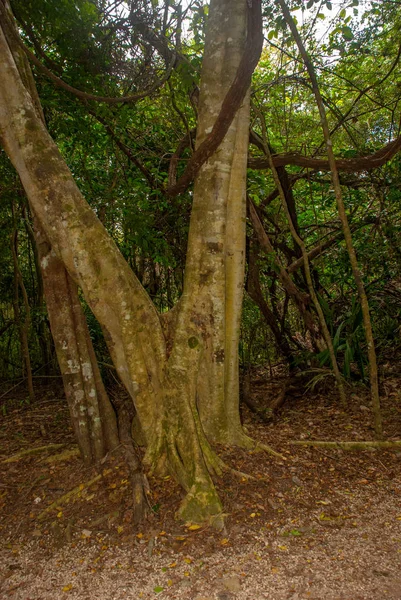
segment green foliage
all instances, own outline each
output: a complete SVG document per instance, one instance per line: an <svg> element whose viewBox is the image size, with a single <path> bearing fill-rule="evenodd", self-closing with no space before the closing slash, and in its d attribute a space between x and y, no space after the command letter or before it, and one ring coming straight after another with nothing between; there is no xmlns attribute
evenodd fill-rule
<svg viewBox="0 0 401 600"><path fill-rule="evenodd" d="M149 88L165 71L172 50L182 53L167 85L135 104L112 105L80 102L71 94L55 86L35 67L34 72L48 127L85 196L161 312L171 309L181 295L192 190L173 200L162 192L167 185L170 159L188 133L197 127L197 95L208 9L206 2L195 0L182 12L178 2L171 2L166 14L162 2L130 2L119 17L108 3L95 0L11 0L24 41L52 71L73 86L90 93L114 97ZM396 2L379 2L294 0L290 5L316 70L329 121L336 157L353 158L379 150L398 133L400 89L398 55L401 12ZM376 341L381 353L400 346L401 216L401 160L399 154L378 170L340 174L360 268L369 294ZM366 350L356 290L341 233L330 175L325 171L285 167L292 184L297 225L308 249L333 239L320 257L313 259L313 277L345 378L366 376ZM253 79L252 100L265 117L268 139L274 153L292 153L323 158L325 154L318 113L305 69L278 7L278 2L263 1L267 43ZM0 221L1 225L0 330L13 318L14 273L9 241L13 227L11 203L18 205L17 225L20 248L20 266L30 302L32 316L31 341L34 369L42 364L40 339L48 325L45 310L38 302L38 283L25 224L23 192L3 152L0 156ZM328 354L310 350L298 308L287 298L279 279L275 257L259 252L258 265L263 296L289 349L302 361L319 359L321 371L313 376L322 379L330 374ZM248 170L248 194L257 207L277 256L285 267L299 258L269 170ZM252 300L245 298L240 353L244 366L280 358L271 330ZM13 377L22 373L18 328L13 322L0 339L0 377ZM100 327L88 312L91 334L103 362L109 362ZM182 150L176 174L182 173L193 149L189 146ZM301 270L291 276L302 293L307 291ZM258 119L252 114L252 128L260 137L263 133ZM251 144L250 155L262 157L261 148ZM248 236L254 242L253 232L249 227Z"/></svg>

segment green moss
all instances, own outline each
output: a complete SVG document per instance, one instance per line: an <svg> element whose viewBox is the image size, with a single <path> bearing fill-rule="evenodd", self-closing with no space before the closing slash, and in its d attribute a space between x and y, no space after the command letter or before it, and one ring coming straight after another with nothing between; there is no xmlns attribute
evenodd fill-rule
<svg viewBox="0 0 401 600"><path fill-rule="evenodd" d="M183 501L177 515L178 518L188 523L209 523L221 530L224 524L222 512L222 507L216 491L212 482L209 487L204 484L195 483Z"/></svg>
<svg viewBox="0 0 401 600"><path fill-rule="evenodd" d="M188 339L188 346L192 349L196 348L199 344L199 340L194 336L193 336Z"/></svg>

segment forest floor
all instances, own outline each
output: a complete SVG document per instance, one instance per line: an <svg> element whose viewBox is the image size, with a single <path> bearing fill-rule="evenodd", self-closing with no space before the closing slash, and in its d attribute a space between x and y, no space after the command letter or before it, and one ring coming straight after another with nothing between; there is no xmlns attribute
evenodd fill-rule
<svg viewBox="0 0 401 600"><path fill-rule="evenodd" d="M401 600L401 449L352 451L291 445L293 440L374 440L367 392L364 386L349 388L349 411L342 410L333 389L289 394L277 417L268 425L243 408L243 422L250 435L281 453L283 460L264 453L219 447L219 452L231 467L253 476L253 480L226 474L216 483L226 512L226 530L218 532L211 527L194 527L173 519L182 495L175 481L150 479L152 518L140 529L132 527L131 499L126 468L119 455L109 455L98 471L85 469L77 455L65 402L58 387L44 385L38 388L38 400L27 405L21 385L0 400L0 598L20 600L56 600L60 598L85 600L162 599L215 600L303 599L338 600ZM382 388L385 439L401 440L401 372L388 372ZM259 370L252 375L251 396L262 407L278 394L283 381ZM48 447L10 462L3 462L28 448ZM73 489L70 499L49 509L50 505Z"/></svg>

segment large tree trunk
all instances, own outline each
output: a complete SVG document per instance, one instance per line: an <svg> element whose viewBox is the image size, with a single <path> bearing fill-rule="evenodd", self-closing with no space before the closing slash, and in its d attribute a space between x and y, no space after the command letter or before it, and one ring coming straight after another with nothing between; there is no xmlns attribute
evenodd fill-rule
<svg viewBox="0 0 401 600"><path fill-rule="evenodd" d="M246 443L239 420L238 348L245 262L245 229L246 207L245 197L246 167L249 132L249 97L247 96L217 152L202 168L196 179L189 235L184 289L178 326L185 332L195 325L195 337L201 337L204 345L197 383L197 402L202 424L208 438L221 442ZM211 129L240 62L246 30L246 1L216 0L211 2L208 23L208 31L202 70L197 133L197 147L202 142Z"/></svg>
<svg viewBox="0 0 401 600"><path fill-rule="evenodd" d="M70 277L83 291L85 298L102 327L109 350L120 377L134 402L147 444L147 461L156 469L173 473L188 493L179 512L185 520L201 521L211 516L220 521L221 506L210 475L219 471L220 465L209 444L209 440L249 443L241 430L238 405L238 363L237 352L245 254L245 181L249 110L248 99L239 111L218 151L203 167L196 181L190 229L184 291L175 315L171 349L169 353L159 317L148 296L98 219L82 197L64 161L41 121L21 80L6 38L0 33L0 129L2 142L20 176L36 217L55 255L62 261ZM211 2L201 90L198 145L211 128L239 63L246 30L246 2L242 0L215 0Z"/></svg>

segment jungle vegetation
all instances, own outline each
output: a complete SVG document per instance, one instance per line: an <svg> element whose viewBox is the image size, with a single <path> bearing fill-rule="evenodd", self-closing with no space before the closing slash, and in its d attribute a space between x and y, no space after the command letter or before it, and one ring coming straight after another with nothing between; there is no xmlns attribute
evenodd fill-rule
<svg viewBox="0 0 401 600"><path fill-rule="evenodd" d="M133 449L131 435L146 447L144 465L157 473L174 475L186 493L178 515L187 521L221 523L222 507L212 479L227 468L216 452L216 442L254 448L257 442L244 433L240 418L240 375L256 365L284 362L289 373L308 373L310 387L328 379L337 387L339 402L346 406L349 381L370 385L375 436L382 438L378 371L400 345L401 280L400 275L401 180L399 4L391 1L335 0L211 0L210 4L201 0L0 0L0 203L2 268L0 278L0 377L6 390L17 383L26 386L28 400L35 401L35 380L61 374L76 438L84 461L93 464L121 443L124 447L135 491L137 521L146 513L142 468ZM128 399L109 398L108 386L118 379L126 389Z"/></svg>

